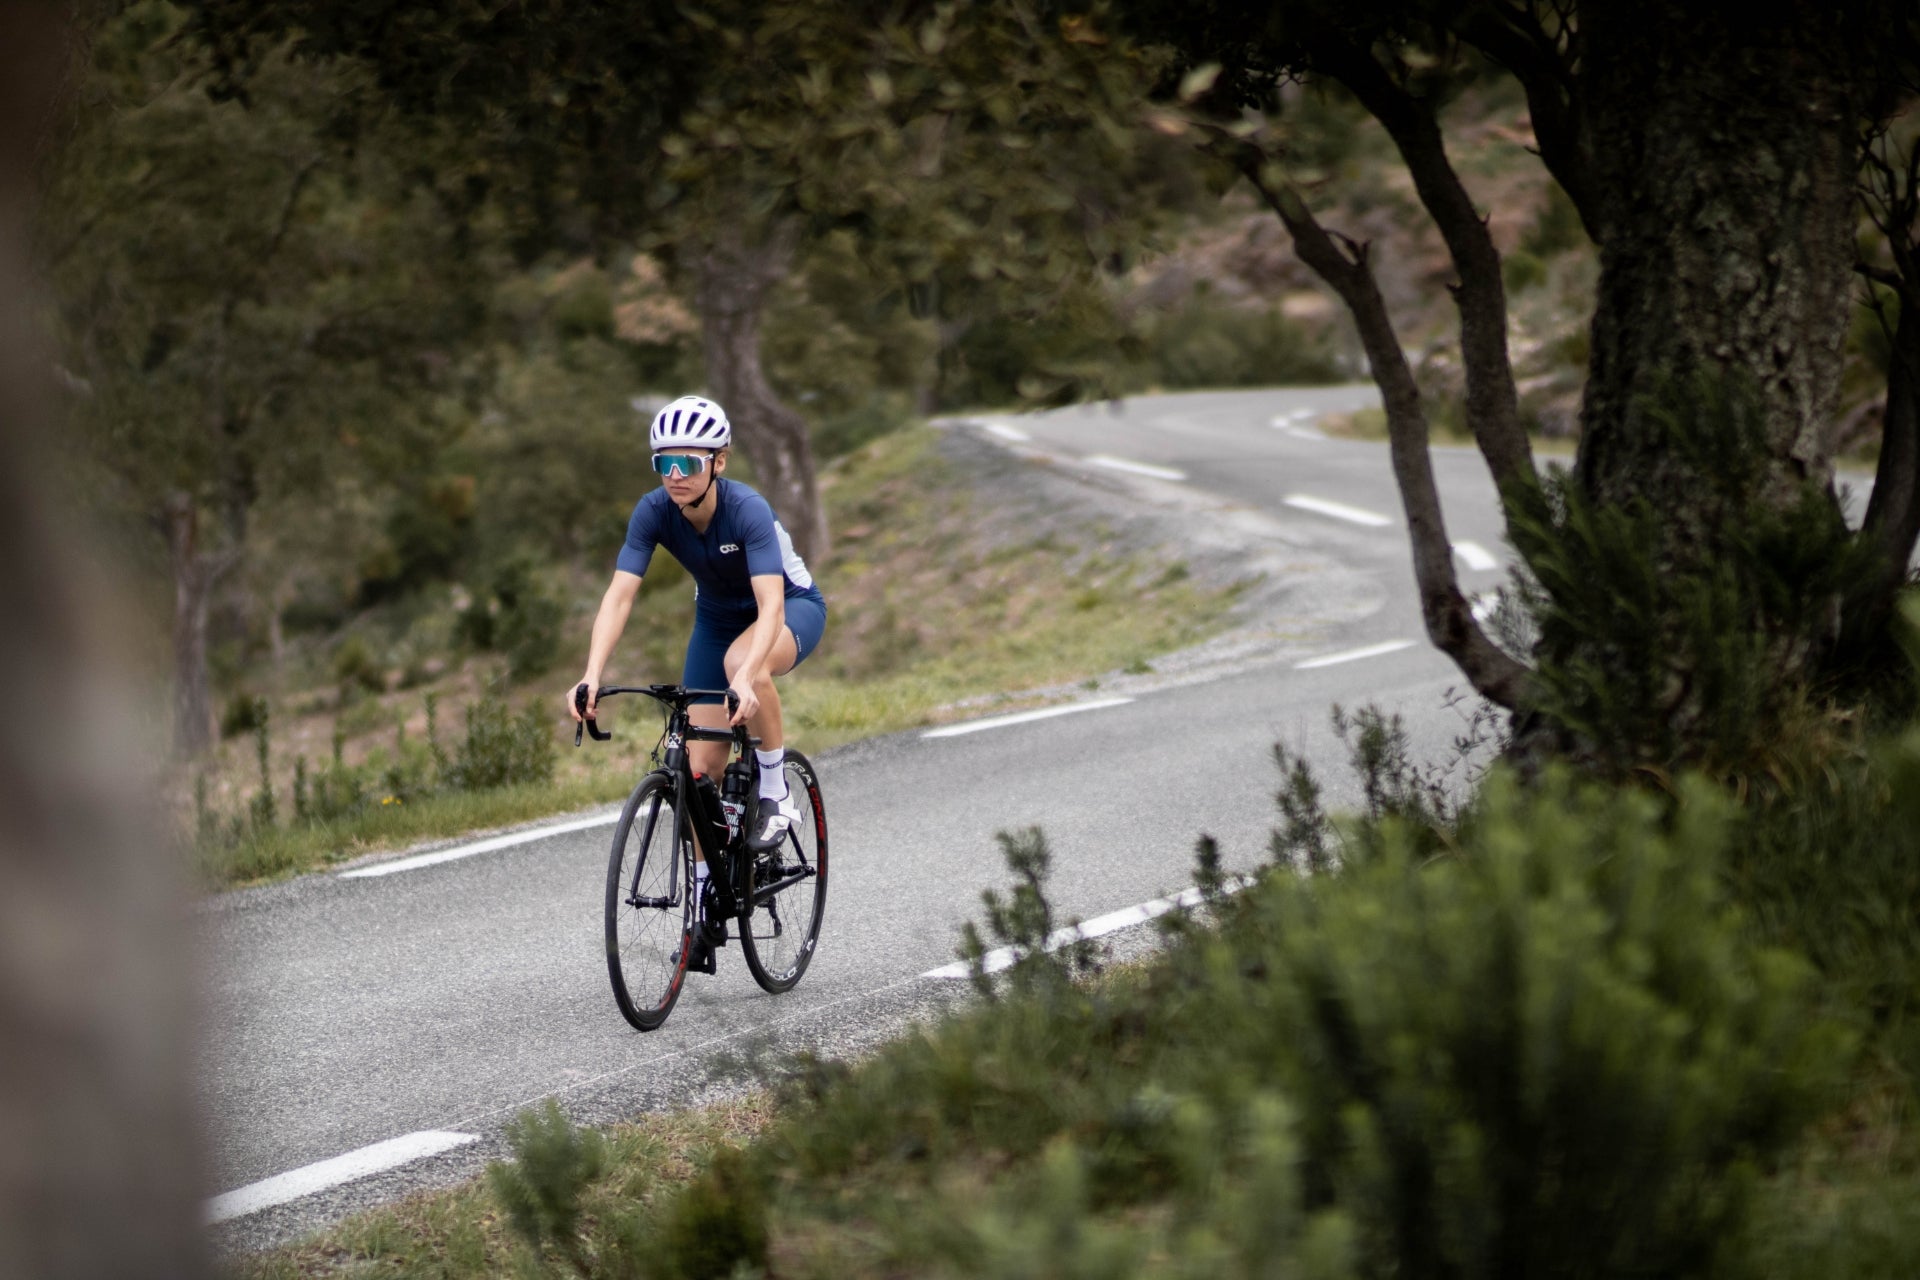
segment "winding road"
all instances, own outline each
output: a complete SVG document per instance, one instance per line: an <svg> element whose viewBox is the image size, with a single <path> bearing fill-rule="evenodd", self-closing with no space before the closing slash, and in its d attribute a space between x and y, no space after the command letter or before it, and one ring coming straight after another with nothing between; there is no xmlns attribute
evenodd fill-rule
<svg viewBox="0 0 1920 1280"><path fill-rule="evenodd" d="M823 753L817 760L832 822L832 880L820 950L803 984L785 997L761 993L730 946L715 978L693 977L663 1030L640 1036L620 1018L608 993L600 932L600 897L611 818L596 816L511 837L220 896L203 903L198 921L207 975L204 1100L216 1235L229 1249L275 1245L358 1208L467 1176L505 1152L501 1126L524 1107L552 1096L578 1121L603 1123L647 1109L694 1104L742 1087L740 1062L759 1052L856 1053L966 994L966 984L941 975L982 890L1007 882L994 832L1040 824L1054 851L1053 897L1061 913L1120 927L1144 917L1136 908L1189 886L1195 837L1216 836L1231 867L1260 863L1273 820L1271 743L1283 741L1319 762L1336 806L1353 798L1327 706L1371 702L1402 713L1420 751L1442 757L1464 722L1446 695L1464 682L1425 641L1414 597L1406 537L1384 444L1325 438L1313 426L1319 414L1377 402L1371 386L1180 395L948 424L1010 460L1095 489L1157 530L1186 530L1190 562L1230 551L1266 569L1268 623L1194 661L1103 683L1076 712L904 733ZM1465 590L1498 586L1506 557L1492 487L1477 454L1437 448L1434 458ZM1122 947L1145 932L1110 933Z"/></svg>

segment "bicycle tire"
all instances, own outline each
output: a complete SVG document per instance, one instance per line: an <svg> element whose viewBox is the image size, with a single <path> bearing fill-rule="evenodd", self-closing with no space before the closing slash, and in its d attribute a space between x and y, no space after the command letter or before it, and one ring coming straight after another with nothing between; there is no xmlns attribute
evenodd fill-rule
<svg viewBox="0 0 1920 1280"><path fill-rule="evenodd" d="M789 748L784 763L789 788L802 798L802 821L772 853L755 858L750 881L756 906L739 914L738 929L743 955L754 979L764 989L775 994L792 989L804 974L815 952L826 900L828 876L828 828L819 783L808 759ZM769 893L765 903L757 900L761 893ZM802 869L812 874L794 878Z"/></svg>
<svg viewBox="0 0 1920 1280"><path fill-rule="evenodd" d="M605 907L605 935L609 975L615 1000L627 1022L644 1032L659 1028L671 1011L684 984L693 917L693 858L674 804L674 785L668 776L654 772L640 782L630 796L616 826L608 866Z"/></svg>

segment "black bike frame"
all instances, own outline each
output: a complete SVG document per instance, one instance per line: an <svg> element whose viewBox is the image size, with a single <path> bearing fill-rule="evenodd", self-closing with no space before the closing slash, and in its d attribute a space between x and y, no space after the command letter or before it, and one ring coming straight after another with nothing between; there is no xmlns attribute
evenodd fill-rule
<svg viewBox="0 0 1920 1280"><path fill-rule="evenodd" d="M684 744L690 741L721 742L737 748L751 771L749 795L757 794L758 763L751 750L761 741L748 735L744 725L721 730L692 725L687 709L697 697L724 697L731 712L738 700L730 690L696 690L670 684L640 687L602 686L595 700L626 693L645 694L666 706L669 712L660 767L653 772L671 780L675 802L674 850L697 831L705 835L699 842L708 859L722 873L717 882L723 916L739 914L746 891L747 858L737 856L747 825L743 822L739 837L728 838L724 816L709 811L705 794L694 783ZM638 906L670 908L677 897L680 860L676 853L670 864L666 899L641 901L637 893L642 864L636 862L627 900ZM601 742L611 738L611 732L602 732L593 719L583 717L576 729L576 747L580 743L582 729ZM749 910L792 882L790 876L753 894ZM658 813L657 806L647 816L640 848L649 848ZM584 711L584 684L576 692L576 705ZM697 829L692 826L696 810L701 821Z"/></svg>

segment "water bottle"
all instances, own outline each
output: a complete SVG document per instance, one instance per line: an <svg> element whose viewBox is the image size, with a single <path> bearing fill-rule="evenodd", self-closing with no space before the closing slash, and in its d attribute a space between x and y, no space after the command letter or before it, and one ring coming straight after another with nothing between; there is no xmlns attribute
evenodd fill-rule
<svg viewBox="0 0 1920 1280"><path fill-rule="evenodd" d="M744 757L731 762L724 771L721 794L721 801L730 840L738 838L746 818L747 803L751 787L751 768Z"/></svg>

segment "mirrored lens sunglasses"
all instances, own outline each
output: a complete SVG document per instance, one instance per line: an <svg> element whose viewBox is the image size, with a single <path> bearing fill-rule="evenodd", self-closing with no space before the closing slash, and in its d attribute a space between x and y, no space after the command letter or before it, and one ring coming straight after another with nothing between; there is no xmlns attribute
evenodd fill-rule
<svg viewBox="0 0 1920 1280"><path fill-rule="evenodd" d="M653 469L664 478L676 475L688 477L699 475L705 470L708 460L705 456L693 454L661 453L653 455Z"/></svg>

